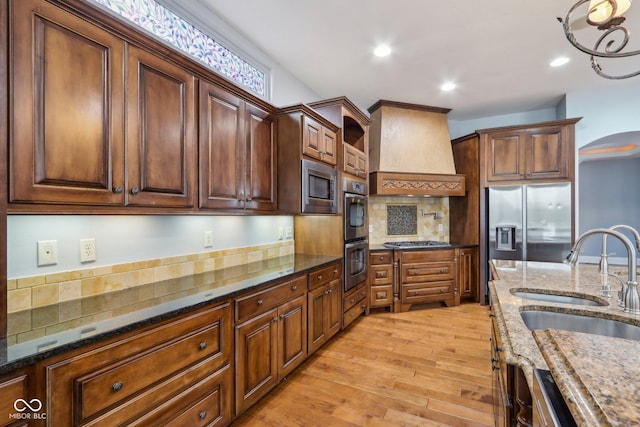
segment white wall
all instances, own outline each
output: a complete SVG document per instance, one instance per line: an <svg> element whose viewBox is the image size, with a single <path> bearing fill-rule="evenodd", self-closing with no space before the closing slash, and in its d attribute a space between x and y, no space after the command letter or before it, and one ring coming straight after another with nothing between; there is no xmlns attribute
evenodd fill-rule
<svg viewBox="0 0 640 427"><path fill-rule="evenodd" d="M279 227L293 227L293 218L289 216L130 216L81 215L67 216L9 215L7 233L8 261L8 278L16 278L135 261L262 244L278 242ZM38 240L57 240L59 261L57 265L37 267L37 244ZM79 239L96 238L96 262L81 264ZM213 231L214 243L212 248L204 248L204 231Z"/></svg>
<svg viewBox="0 0 640 427"><path fill-rule="evenodd" d="M470 134L479 129L483 129L496 127L516 125L556 120L557 118L557 113L555 108L545 109L521 112L515 112L511 114L500 115L460 121L461 120L448 120L449 128L451 139L453 139Z"/></svg>

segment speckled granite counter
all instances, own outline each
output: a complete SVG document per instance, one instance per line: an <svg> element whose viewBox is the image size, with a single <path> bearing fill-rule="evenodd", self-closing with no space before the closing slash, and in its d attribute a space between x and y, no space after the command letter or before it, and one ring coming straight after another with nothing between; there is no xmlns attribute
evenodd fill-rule
<svg viewBox="0 0 640 427"><path fill-rule="evenodd" d="M601 277L594 265L581 264L572 269L564 264L494 260L495 270L499 278L489 283L492 305L494 309L507 363L521 367L531 387L534 368L549 369L578 425L640 425L640 386L637 381L640 371L640 343L636 341L552 329L545 331L530 332L521 317L521 310L543 310L578 314L617 320L640 326L640 316L625 314L617 304L617 297L601 298ZM583 296L607 304L603 306L589 306L535 301L514 296L511 292L515 289L537 290L542 292L559 291L566 295ZM610 278L609 282L615 296L620 286L618 280Z"/></svg>
<svg viewBox="0 0 640 427"><path fill-rule="evenodd" d="M230 298L290 275L304 273L315 268L337 261L341 257L316 255L291 255L159 282L114 292L8 314L7 322L12 330L22 331L18 335L26 338L9 337L0 341L0 374L14 370L50 356L57 354L189 311Z"/></svg>

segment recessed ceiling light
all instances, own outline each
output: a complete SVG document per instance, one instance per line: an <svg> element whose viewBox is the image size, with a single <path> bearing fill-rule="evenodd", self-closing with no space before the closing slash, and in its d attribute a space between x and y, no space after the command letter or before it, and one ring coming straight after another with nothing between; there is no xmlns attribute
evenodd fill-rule
<svg viewBox="0 0 640 427"><path fill-rule="evenodd" d="M551 61L549 65L552 67L558 67L566 64L569 62L569 58L567 57L559 57Z"/></svg>
<svg viewBox="0 0 640 427"><path fill-rule="evenodd" d="M444 91L451 91L455 89L456 88L456 84L452 82L447 82L442 85L441 86L441 90Z"/></svg>
<svg viewBox="0 0 640 427"><path fill-rule="evenodd" d="M387 45L378 45L374 50L374 55L379 57L383 57L388 56L391 52L391 48Z"/></svg>

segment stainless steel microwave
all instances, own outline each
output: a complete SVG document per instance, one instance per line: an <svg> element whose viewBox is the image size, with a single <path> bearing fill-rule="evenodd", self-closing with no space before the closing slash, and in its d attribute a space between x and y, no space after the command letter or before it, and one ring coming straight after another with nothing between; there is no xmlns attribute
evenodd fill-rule
<svg viewBox="0 0 640 427"><path fill-rule="evenodd" d="M333 214L337 213L337 188L336 186L337 174L335 169L327 165L314 161L302 159L302 201L301 212L309 214Z"/></svg>

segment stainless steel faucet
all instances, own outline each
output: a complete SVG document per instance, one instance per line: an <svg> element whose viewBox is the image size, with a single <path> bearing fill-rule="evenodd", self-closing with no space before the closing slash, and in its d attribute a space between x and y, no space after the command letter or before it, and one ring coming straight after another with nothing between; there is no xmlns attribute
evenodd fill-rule
<svg viewBox="0 0 640 427"><path fill-rule="evenodd" d="M615 255L613 254L607 254L607 238L608 234L603 234L602 239L602 247L599 265L598 269L605 277L609 275L608 268L608 259L609 255ZM634 228L630 226L624 224L620 224L609 227L610 230L625 229L631 232L634 236L637 249L640 251L640 233ZM624 294L618 298L619 305L623 306L623 300ZM608 291L603 288L603 295Z"/></svg>
<svg viewBox="0 0 640 427"><path fill-rule="evenodd" d="M632 314L640 314L640 297L638 293L637 270L637 261L635 248L629 239L621 233L613 229L595 228L587 231L580 236L567 256L565 262L574 267L579 257L579 252L583 244L587 237L597 234L609 235L618 238L625 246L627 250L628 260L628 279L625 286L624 281L620 295L623 302L624 312Z"/></svg>

